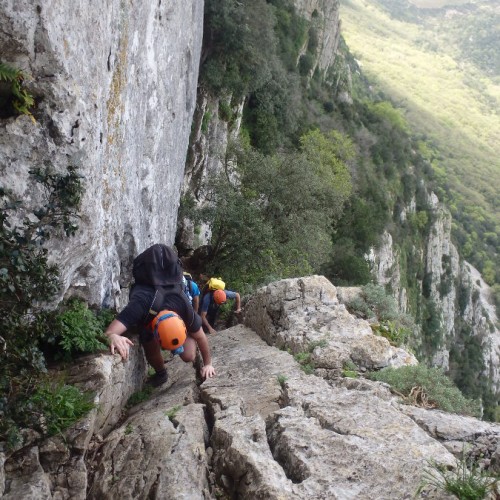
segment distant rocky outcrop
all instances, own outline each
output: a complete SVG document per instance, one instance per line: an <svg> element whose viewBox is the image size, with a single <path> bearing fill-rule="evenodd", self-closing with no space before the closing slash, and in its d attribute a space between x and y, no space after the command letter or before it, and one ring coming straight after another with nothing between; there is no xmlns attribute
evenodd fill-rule
<svg viewBox="0 0 500 500"><path fill-rule="evenodd" d="M462 330L469 332L466 337L473 337L481 348L484 364L484 372L475 376L487 378L494 393L498 395L500 391L500 332L498 328L498 318L494 304L492 291L482 278L478 270L460 257L457 249L452 240L452 218L450 213L433 192L429 192L427 202L431 216L428 237L420 248L416 242L413 246L414 266L420 263L423 270L422 276L409 277L417 282L418 292L435 305L435 318L443 334L436 352L433 357L433 364L449 371L450 363L450 348L462 349L465 341ZM380 285L389 285L402 310L406 312L409 308L406 276L402 278L401 259L401 250L395 243L391 234L387 230L382 236L380 246L372 256L374 273ZM415 214L416 209L414 200L399 214L403 222L410 215Z"/></svg>
<svg viewBox="0 0 500 500"><path fill-rule="evenodd" d="M151 399L129 409L124 408L129 395L141 385L146 368L139 347L133 347L131 359L124 363L117 356L103 355L87 358L71 370L73 378L94 391L99 408L60 437L39 442L36 438L15 453L0 453L0 491L5 499L74 498L125 499L129 498L196 499L235 498L297 499L412 498L419 486L428 459L453 468L465 443L490 467L498 470L500 426L471 418L402 405L385 384L341 377L338 358L355 360L361 370L384 366L398 360L399 365L413 361L411 355L396 354L386 341L369 333L364 322L351 317L337 300L335 288L321 276L279 281L259 290L245 308L245 325L234 326L209 338L217 377L200 383L193 368L176 358L168 361L169 382L155 391ZM297 353L318 339L324 340L313 349L315 373L308 376L287 349ZM448 498L443 492L427 490L425 498Z"/></svg>

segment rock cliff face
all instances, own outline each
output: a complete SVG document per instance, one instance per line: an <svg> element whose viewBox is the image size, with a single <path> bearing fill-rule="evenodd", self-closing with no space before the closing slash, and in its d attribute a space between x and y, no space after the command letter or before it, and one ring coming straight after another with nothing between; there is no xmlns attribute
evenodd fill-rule
<svg viewBox="0 0 500 500"><path fill-rule="evenodd" d="M339 8L340 4L337 0L332 1L326 0L294 0L293 2L299 14L306 19L311 22L311 26L316 30L318 38L318 56L314 66L311 71L312 76L316 67L325 72L334 62L340 37L340 12Z"/></svg>
<svg viewBox="0 0 500 500"><path fill-rule="evenodd" d="M429 459L453 468L465 444L493 470L498 470L500 426L438 411L402 405L386 385L363 378L343 378L342 363L350 359L363 374L370 368L415 363L412 355L392 348L385 339L373 335L367 323L350 316L337 298L337 290L321 276L275 282L257 292L245 307L245 323L210 336L209 340L217 376L200 384L194 369L175 358L168 361L169 381L148 400L132 408L124 406L130 394L140 386L146 368L139 347L134 347L127 363L107 354L87 358L71 369L72 380L95 392L96 410L61 436L40 440L32 434L24 448L7 455L0 453L0 494L5 499L71 498L76 499L156 498L189 499L242 498L291 499L414 498ZM312 355L313 373L308 375L296 360L304 351ZM441 491L423 490L426 498L449 498Z"/></svg>
<svg viewBox="0 0 500 500"><path fill-rule="evenodd" d="M498 321L490 289L473 266L460 258L451 236L451 215L432 192L428 198L431 216L431 223L427 238L422 248L414 247L415 260L422 263L423 275L418 282L419 293L434 304L437 318L442 334L437 351L434 355L433 363L448 370L450 366L450 350L454 348L463 349L464 338L462 332L466 330L474 337L481 347L485 368L481 375L489 380L495 393L500 393L500 332L497 327ZM375 273L380 284L389 284L403 311L408 309L408 295L405 283L402 278L400 254L393 244L392 236L387 231L383 236L381 245L373 259ZM414 206L409 206L403 214L415 212Z"/></svg>
<svg viewBox="0 0 500 500"><path fill-rule="evenodd" d="M2 61L21 69L32 77L28 87L37 100L34 125L27 116L0 120L0 179L2 186L13 189L26 203L35 203L37 195L27 173L31 167L50 164L59 173L69 165L77 166L84 177L86 193L82 203L80 229L70 243L51 242L51 255L61 268L65 291L70 286L90 301L113 306L120 300L120 287L127 285L129 278L122 270L130 264L129 259L153 242L173 243L191 121L195 103L202 35L203 0L140 3L116 0L108 2L43 2L39 5L25 0L18 2L2 2L0 9L0 39Z"/></svg>

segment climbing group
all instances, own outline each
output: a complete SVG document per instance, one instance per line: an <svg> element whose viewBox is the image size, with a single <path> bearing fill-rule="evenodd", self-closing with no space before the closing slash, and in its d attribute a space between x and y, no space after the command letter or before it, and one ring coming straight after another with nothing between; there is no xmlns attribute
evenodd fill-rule
<svg viewBox="0 0 500 500"><path fill-rule="evenodd" d="M229 300L234 300L236 314L241 312L241 302L239 293L225 289L225 283L219 278L211 278L200 288L191 275L183 270L181 262L173 248L162 244L155 244L147 249L134 259L132 272L134 280L129 296L128 304L109 325L105 333L109 339L111 354L118 352L124 360L128 359L130 347L134 344L125 334L133 327L139 327L139 341L143 348L147 361L156 371L147 382L155 387L167 382L168 376L162 350L168 350L174 355L179 355L184 362L194 362L198 348L203 361L201 372L202 378L210 378L216 375L212 363L210 350L206 334L214 334L220 307Z"/></svg>

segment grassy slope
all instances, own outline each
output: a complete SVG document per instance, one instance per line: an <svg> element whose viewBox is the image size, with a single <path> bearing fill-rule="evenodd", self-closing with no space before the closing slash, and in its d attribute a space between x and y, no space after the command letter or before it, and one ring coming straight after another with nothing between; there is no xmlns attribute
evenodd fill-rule
<svg viewBox="0 0 500 500"><path fill-rule="evenodd" d="M500 81L488 78L470 64L459 60L454 54L453 46L446 46L446 32L439 29L439 24L422 23L418 24L395 20L369 0L343 0L341 15L344 36L350 49L372 81L393 98L397 105L406 110L406 115L415 132L422 134L433 143L435 151L434 165L442 183L450 185L453 199L450 204L489 218L500 228L498 189L500 182Z"/></svg>

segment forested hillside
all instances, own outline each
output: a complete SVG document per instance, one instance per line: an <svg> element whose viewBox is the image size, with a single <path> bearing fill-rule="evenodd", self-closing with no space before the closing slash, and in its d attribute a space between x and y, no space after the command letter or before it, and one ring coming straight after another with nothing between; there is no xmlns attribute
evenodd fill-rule
<svg viewBox="0 0 500 500"><path fill-rule="evenodd" d="M500 218L498 188L500 184L500 41L500 8L498 3L489 1L459 2L416 1L412 3L390 0L377 0L366 2L347 0L342 3L343 32L356 59L375 86L387 94L410 123L414 135L420 142L420 151L431 164L440 199L446 202L454 218L454 236L461 255L476 266L490 285L495 285L498 299L500 276L499 248Z"/></svg>
<svg viewBox="0 0 500 500"><path fill-rule="evenodd" d="M202 64L200 70L200 93L215 98L201 117L201 133L213 138L210 125L221 121L227 123L231 140L227 147L212 145L222 164L222 171L213 170L185 193L178 220L191 219L197 238L208 226L208 243L195 261L207 272L222 275L232 287L247 293L270 280L316 273L325 274L335 285L362 285L375 281L368 253L380 246L382 235L389 229L400 259L398 272L408 311L419 325L414 329L410 322L389 326L412 345L422 362L432 362L441 349L449 349L434 288L443 299L458 282L451 274L450 257L443 254L442 275L433 276L426 268L425 246L440 216L433 209L430 192L435 191L463 217L454 226L458 245L465 257L474 257L484 270L495 270L496 240L493 207L495 200L493 184L484 180L484 189L472 189L475 177L495 179L496 169L486 147L498 131L492 114L491 129L482 130L479 144L472 140L478 126L472 118L461 120L476 127L466 135L449 121L440 137L419 131L418 121L439 122L423 109L418 117L411 116L392 89L373 84L372 72L366 72L341 36L332 65L319 66L324 15L315 9L309 19L299 15L291 1L274 0L247 3L206 1ZM468 326L459 326L459 345L452 355L453 375L471 397L482 396L487 406L487 417L493 419L497 402L488 379L481 376L485 369L481 344ZM464 181L459 174L464 168L457 145L463 145L465 158L479 150L476 170ZM462 308L473 292L464 285L460 285ZM456 160L457 170L446 170L444 161L450 156ZM179 237L176 242L181 253L188 251ZM441 151L440 141L446 136L449 140ZM372 9L359 17L368 21ZM424 82L419 93L430 93ZM467 360L467 367L459 363L460 356ZM456 149L456 155L447 155L451 147ZM495 280L494 272L488 276L490 283ZM462 116L456 109L449 116Z"/></svg>

